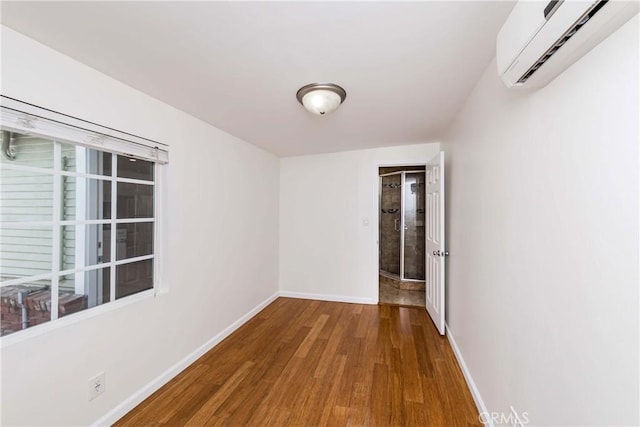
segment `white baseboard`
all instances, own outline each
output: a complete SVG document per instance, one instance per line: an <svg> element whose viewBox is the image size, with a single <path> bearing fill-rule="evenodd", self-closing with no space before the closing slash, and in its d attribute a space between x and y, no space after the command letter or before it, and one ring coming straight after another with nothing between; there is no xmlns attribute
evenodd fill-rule
<svg viewBox="0 0 640 427"><path fill-rule="evenodd" d="M303 299L319 300L323 301L338 302L352 303L363 304L378 304L378 301L370 298L356 297L340 296L336 295L318 294L305 293L285 291L280 291L278 296L285 297Z"/></svg>
<svg viewBox="0 0 640 427"><path fill-rule="evenodd" d="M95 426L110 426L130 411L199 358L245 323L281 295L276 292L229 326L191 353L168 369L160 375L92 424Z"/></svg>
<svg viewBox="0 0 640 427"><path fill-rule="evenodd" d="M480 414L488 413L488 411L477 387L466 364L448 324L445 323L446 335L454 352L454 354L462 371L467 384L470 390L477 408ZM482 418L489 422L484 425L488 427L494 427L490 417L484 417Z"/></svg>

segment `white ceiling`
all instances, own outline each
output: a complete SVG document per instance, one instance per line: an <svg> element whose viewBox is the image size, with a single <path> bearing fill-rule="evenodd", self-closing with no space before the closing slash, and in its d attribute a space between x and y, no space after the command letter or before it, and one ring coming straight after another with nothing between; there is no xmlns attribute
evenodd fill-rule
<svg viewBox="0 0 640 427"><path fill-rule="evenodd" d="M495 36L513 6L512 2L301 2L2 2L2 23L129 85L197 117L225 131L281 156L309 154L433 141L437 141L494 55ZM346 88L347 100L335 113L327 116L314 116L304 110L294 97L298 88L312 82L334 82Z"/></svg>

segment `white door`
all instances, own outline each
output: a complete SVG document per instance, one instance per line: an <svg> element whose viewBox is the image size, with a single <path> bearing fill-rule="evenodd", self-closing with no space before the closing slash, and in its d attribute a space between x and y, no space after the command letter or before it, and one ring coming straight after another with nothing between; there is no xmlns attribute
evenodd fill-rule
<svg viewBox="0 0 640 427"><path fill-rule="evenodd" d="M444 223L444 153L440 151L426 166L425 175L426 221L426 251L425 280L426 308L440 334L445 335L445 255L449 255L444 248L444 234L445 230Z"/></svg>

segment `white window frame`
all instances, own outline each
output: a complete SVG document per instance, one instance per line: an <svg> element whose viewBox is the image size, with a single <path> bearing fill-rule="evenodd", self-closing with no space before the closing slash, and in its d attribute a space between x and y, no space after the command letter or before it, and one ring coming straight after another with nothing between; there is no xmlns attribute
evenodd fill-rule
<svg viewBox="0 0 640 427"><path fill-rule="evenodd" d="M53 175L53 215L51 221L20 221L3 223L2 228L39 227L52 227L52 265L49 273L7 280L2 282L2 286L32 283L39 280L51 280L51 316L50 321L24 329L0 338L0 349L68 325L168 292L168 286L162 266L166 242L163 230L162 212L166 206L164 185L168 155L168 145L122 132L6 97L1 95L0 123L3 129L44 138L52 141L54 153L53 168L46 168L6 163L2 164L2 168ZM61 220L62 176L74 176L81 182L90 179L111 182L111 218L91 220L77 217L73 220ZM61 270L61 235L63 226L89 225L94 224L111 224L109 261L87 266L79 266L78 259L73 269ZM59 281L61 277L71 274L78 276L85 272L104 268L110 268L110 298L108 302L60 318L58 313ZM153 222L153 254L116 260L117 224ZM153 218L117 218L117 183L129 183L153 186ZM75 172L62 170L61 147L63 143L92 149L112 154L111 175L107 176L88 173L80 167ZM153 288L116 299L116 266L153 259ZM118 155L153 162L153 181L117 177Z"/></svg>

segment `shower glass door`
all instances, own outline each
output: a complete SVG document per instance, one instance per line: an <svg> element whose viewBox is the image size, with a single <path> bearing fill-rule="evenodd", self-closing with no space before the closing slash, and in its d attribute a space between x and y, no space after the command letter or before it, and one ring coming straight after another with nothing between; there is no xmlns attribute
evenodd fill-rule
<svg viewBox="0 0 640 427"><path fill-rule="evenodd" d="M404 279L424 280L425 276L425 202L424 173L405 172L404 191L404 249L403 253L404 261Z"/></svg>
<svg viewBox="0 0 640 427"><path fill-rule="evenodd" d="M391 172L380 177L380 216L379 247L380 273L384 275L391 275L402 280L413 281L425 281L425 172L420 170Z"/></svg>
<svg viewBox="0 0 640 427"><path fill-rule="evenodd" d="M380 257L380 269L384 272L399 276L400 272L401 257L400 252L401 247L402 207L402 187L401 183L402 179L401 174L393 174L395 175L382 176L380 180L380 204L381 208L380 217L380 235L379 239Z"/></svg>

